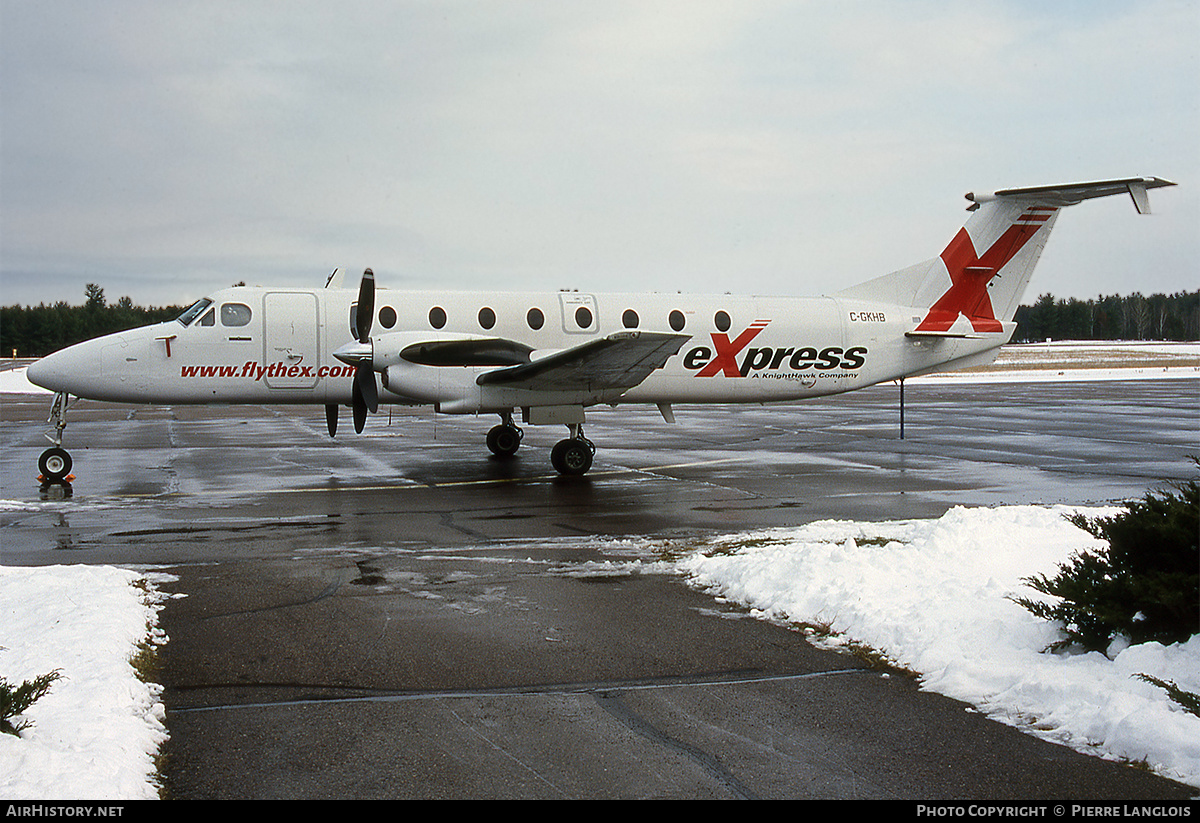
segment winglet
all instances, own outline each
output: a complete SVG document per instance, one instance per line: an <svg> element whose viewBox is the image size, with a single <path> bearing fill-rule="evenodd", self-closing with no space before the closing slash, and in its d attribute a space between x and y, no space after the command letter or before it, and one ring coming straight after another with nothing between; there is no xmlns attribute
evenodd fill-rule
<svg viewBox="0 0 1200 823"><path fill-rule="evenodd" d="M1151 210L1149 202L1147 184L1143 181L1130 181L1128 185L1128 190L1130 195L1139 214L1150 214Z"/></svg>

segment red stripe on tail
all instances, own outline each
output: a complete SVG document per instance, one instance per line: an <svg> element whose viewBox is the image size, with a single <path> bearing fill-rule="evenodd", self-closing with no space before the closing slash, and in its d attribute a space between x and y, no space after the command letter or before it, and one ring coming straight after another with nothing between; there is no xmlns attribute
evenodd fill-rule
<svg viewBox="0 0 1200 823"><path fill-rule="evenodd" d="M967 317L976 332L998 332L1003 330L1002 324L995 316L986 287L1000 270L1014 257L1042 226L1038 218L1026 211L981 257L977 254L967 229L962 228L940 256L948 270L953 285L934 304L916 331L948 331L960 314Z"/></svg>

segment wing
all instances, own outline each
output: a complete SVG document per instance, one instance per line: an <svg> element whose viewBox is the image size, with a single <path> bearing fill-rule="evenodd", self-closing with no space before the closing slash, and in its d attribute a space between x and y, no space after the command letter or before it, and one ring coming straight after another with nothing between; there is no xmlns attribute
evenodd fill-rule
<svg viewBox="0 0 1200 823"><path fill-rule="evenodd" d="M652 332L626 331L591 341L528 363L486 372L476 379L477 384L540 391L580 391L615 396L639 384L675 354L690 336Z"/></svg>

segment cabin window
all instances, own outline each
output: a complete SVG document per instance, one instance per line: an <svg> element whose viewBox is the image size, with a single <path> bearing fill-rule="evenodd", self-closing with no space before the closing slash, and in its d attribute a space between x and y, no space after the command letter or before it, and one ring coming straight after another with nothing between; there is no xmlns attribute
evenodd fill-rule
<svg viewBox="0 0 1200 823"><path fill-rule="evenodd" d="M397 314L394 308L389 306L384 306L379 312L379 323L385 328L390 329L394 327L397 321Z"/></svg>
<svg viewBox="0 0 1200 823"><path fill-rule="evenodd" d="M584 306L579 306L575 312L575 319L577 326L581 329L587 329L592 325L593 317L591 310Z"/></svg>
<svg viewBox="0 0 1200 823"><path fill-rule="evenodd" d="M479 326L484 329L489 329L493 328L496 322L496 316L494 310L488 307L480 308L478 315Z"/></svg>
<svg viewBox="0 0 1200 823"><path fill-rule="evenodd" d="M543 312L538 308L534 307L529 309L527 316L527 322L529 327L534 330L539 330L543 327L545 320Z"/></svg>
<svg viewBox="0 0 1200 823"><path fill-rule="evenodd" d="M207 298L203 298L197 301L180 315L177 319L184 327L188 326L206 309L212 304L212 300Z"/></svg>
<svg viewBox="0 0 1200 823"><path fill-rule="evenodd" d="M731 320L728 314L724 310L716 312L714 319L714 324L718 331L724 332L728 331L731 326Z"/></svg>
<svg viewBox="0 0 1200 823"><path fill-rule="evenodd" d="M221 324L226 327L239 327L248 325L251 321L252 313L249 306L239 303L226 303L221 306Z"/></svg>
<svg viewBox="0 0 1200 823"><path fill-rule="evenodd" d="M685 326L685 318L682 312L678 310L673 310L669 315L669 324L674 331L682 331Z"/></svg>
<svg viewBox="0 0 1200 823"><path fill-rule="evenodd" d="M447 315L443 308L434 306L429 312L429 323L432 328L437 329L441 329L447 324Z"/></svg>
<svg viewBox="0 0 1200 823"><path fill-rule="evenodd" d="M627 309L623 312L622 319L624 328L629 329L636 329L639 325L639 317L636 311L632 309Z"/></svg>

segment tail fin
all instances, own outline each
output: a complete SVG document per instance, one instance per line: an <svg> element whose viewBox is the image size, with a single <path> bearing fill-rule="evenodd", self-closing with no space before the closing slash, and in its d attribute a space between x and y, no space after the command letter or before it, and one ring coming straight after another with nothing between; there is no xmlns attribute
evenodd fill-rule
<svg viewBox="0 0 1200 823"><path fill-rule="evenodd" d="M1176 184L1157 178L1133 178L1117 180L1005 190L983 195L967 194L972 215L939 257L836 293L840 297L903 305L926 311L910 335L955 336L999 333L1011 330L1011 321L1061 209L1087 199L1129 193L1139 213L1149 213L1148 189Z"/></svg>

